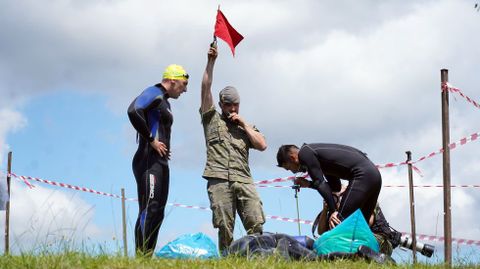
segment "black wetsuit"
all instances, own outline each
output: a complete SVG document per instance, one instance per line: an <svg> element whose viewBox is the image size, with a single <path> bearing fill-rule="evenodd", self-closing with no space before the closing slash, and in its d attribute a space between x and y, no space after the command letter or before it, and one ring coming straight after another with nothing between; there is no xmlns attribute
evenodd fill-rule
<svg viewBox="0 0 480 269"><path fill-rule="evenodd" d="M317 189L325 200L329 208L329 215L336 211L332 191L340 191L341 185L340 179L344 179L349 181L348 187L343 195L338 211L343 218L347 217L357 209L360 208L367 222L374 210L380 192L382 181L380 173L374 164L367 158L366 154L352 147L343 145L318 143L305 144L300 148L298 157L303 170L307 170L313 181L312 188Z"/></svg>
<svg viewBox="0 0 480 269"><path fill-rule="evenodd" d="M170 150L170 142L171 126L173 122L173 118L165 89L161 84L157 84L146 89L132 102L128 109L128 116L133 126L138 133L138 148L133 158L132 165L134 175L136 179L139 204L139 213L135 228L135 241L137 253L145 254L149 254L153 253L156 243L159 230L164 218L164 211L168 196L169 180L168 156L161 157L157 151L150 145L150 141L157 140L165 144L168 150Z"/></svg>
<svg viewBox="0 0 480 269"><path fill-rule="evenodd" d="M265 232L261 234L257 233L245 236L231 243L229 247L223 250L222 256L232 255L243 256L250 258L257 256L265 257L277 254L286 259L301 260L301 259L308 260L316 260L317 256L313 249L314 240L305 236L306 245L302 244L293 237L285 234Z"/></svg>

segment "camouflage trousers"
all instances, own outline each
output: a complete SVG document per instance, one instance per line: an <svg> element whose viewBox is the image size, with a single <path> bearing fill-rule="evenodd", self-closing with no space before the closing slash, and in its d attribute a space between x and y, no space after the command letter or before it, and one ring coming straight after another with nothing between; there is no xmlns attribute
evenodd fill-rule
<svg viewBox="0 0 480 269"><path fill-rule="evenodd" d="M221 252L225 249L229 247L233 240L233 235L236 213L239 215L244 227L248 234L259 233L263 233L263 225L265 222L265 218L262 207L262 203L257 192L254 184L236 182L219 179L209 178L207 186L208 195L210 200L210 205L212 212L212 222L214 227L218 229L219 248Z"/></svg>
<svg viewBox="0 0 480 269"><path fill-rule="evenodd" d="M383 253L389 256L391 256L393 251L393 248L391 243L387 238L387 237L381 234L378 234L374 233L374 235L379 245L380 251L380 253Z"/></svg>

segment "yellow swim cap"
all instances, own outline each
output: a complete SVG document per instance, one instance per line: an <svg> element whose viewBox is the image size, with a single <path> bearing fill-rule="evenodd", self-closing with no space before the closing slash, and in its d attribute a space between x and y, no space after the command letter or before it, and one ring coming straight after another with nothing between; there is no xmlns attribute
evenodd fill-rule
<svg viewBox="0 0 480 269"><path fill-rule="evenodd" d="M189 76L182 66L174 64L170 64L165 70L163 74L163 79L186 80L188 80Z"/></svg>

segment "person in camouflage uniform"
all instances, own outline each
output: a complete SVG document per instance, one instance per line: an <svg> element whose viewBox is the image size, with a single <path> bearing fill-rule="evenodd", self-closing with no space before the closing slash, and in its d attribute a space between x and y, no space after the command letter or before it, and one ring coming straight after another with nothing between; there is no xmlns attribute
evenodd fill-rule
<svg viewBox="0 0 480 269"><path fill-rule="evenodd" d="M374 213L369 221L370 227L378 243L380 248L380 252L391 256L394 248L398 246L400 242L400 236L402 235L395 230L392 230L384 215L383 214L381 209L378 203L377 204Z"/></svg>
<svg viewBox="0 0 480 269"><path fill-rule="evenodd" d="M212 214L213 226L218 229L219 248L221 252L229 246L233 240L233 235L236 212L238 213L248 234L262 233L265 220L261 201L254 185L248 162L250 147L262 151L267 147L265 139L261 133L253 126L247 123L239 114L239 108L240 98L236 89L229 85L219 92L219 105L221 109L221 114L215 110L211 89L214 65L218 54L216 44L211 44L208 53L208 60L202 81L201 102L200 113L205 136L207 151L207 158L203 177L208 181L207 188Z"/></svg>

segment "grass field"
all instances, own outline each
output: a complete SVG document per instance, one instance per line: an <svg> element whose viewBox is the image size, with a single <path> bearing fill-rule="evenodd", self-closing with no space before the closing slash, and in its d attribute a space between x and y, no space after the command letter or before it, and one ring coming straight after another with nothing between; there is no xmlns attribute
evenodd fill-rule
<svg viewBox="0 0 480 269"><path fill-rule="evenodd" d="M132 258L127 258L119 256L103 255L99 255L93 256L88 254L76 252L68 252L60 254L46 254L7 256L1 256L0 261L0 268L4 269L15 268L117 268L178 268L278 268L300 269L317 268L333 268L337 269L342 268L434 268L446 268L442 265L437 265L417 264L413 266L409 264L393 265L380 265L372 262L370 263L362 260L356 261L347 260L327 261L311 262L291 261L287 261L277 258L273 258L248 260L244 258L228 258L216 260L172 260L153 258L154 259ZM455 267L458 268L480 268L478 265L463 264Z"/></svg>

